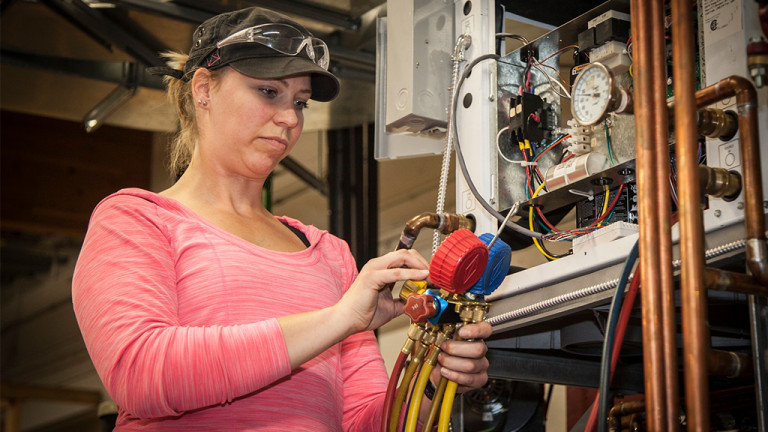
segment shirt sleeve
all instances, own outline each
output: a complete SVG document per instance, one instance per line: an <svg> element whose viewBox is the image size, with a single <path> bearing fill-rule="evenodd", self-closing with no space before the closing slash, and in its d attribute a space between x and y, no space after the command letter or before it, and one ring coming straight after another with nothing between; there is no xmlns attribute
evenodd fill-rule
<svg viewBox="0 0 768 432"><path fill-rule="evenodd" d="M122 196L104 200L94 212L73 276L73 305L89 354L108 392L122 410L136 418L153 418L179 415L187 411L224 403L259 389L290 373L290 360L279 325L275 319L243 325L198 327L181 326L178 318L173 251L165 228L154 204L140 198Z"/></svg>

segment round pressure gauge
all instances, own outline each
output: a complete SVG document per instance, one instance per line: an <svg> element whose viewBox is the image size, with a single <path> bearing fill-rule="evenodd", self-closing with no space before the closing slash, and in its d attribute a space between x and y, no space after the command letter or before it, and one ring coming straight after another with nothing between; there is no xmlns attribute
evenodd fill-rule
<svg viewBox="0 0 768 432"><path fill-rule="evenodd" d="M572 103L572 113L575 119L582 125L592 125L597 123L608 113L615 101L616 90L613 76L609 70L603 64L597 63L592 63L584 68L579 74L575 80L571 93Z"/></svg>

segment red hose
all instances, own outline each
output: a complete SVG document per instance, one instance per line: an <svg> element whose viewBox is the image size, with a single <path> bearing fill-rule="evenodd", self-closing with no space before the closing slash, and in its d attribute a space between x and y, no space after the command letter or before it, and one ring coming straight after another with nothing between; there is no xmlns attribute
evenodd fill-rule
<svg viewBox="0 0 768 432"><path fill-rule="evenodd" d="M392 410L392 406L396 392L398 382L406 361L407 355L401 351L397 359L390 378L387 389L381 423L381 432L388 432L388 423Z"/></svg>
<svg viewBox="0 0 768 432"><path fill-rule="evenodd" d="M613 350L611 360L611 369L610 376L612 377L615 371L616 364L618 360L620 350L627 327L634 301L639 288L640 280L639 271L640 267L638 263L633 279L631 282L622 306L616 331ZM596 430L597 422L598 410L597 406L600 394L598 389L587 424L585 428L585 432L591 432Z"/></svg>

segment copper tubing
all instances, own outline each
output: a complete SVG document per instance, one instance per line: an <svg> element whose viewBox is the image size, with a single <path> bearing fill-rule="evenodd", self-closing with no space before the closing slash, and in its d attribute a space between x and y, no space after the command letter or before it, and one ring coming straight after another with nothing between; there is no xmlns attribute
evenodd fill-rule
<svg viewBox="0 0 768 432"><path fill-rule="evenodd" d="M610 409L608 416L609 432L617 432L621 430L621 417L641 412L645 410L646 405L645 401L641 400L639 401L625 402L621 402Z"/></svg>
<svg viewBox="0 0 768 432"><path fill-rule="evenodd" d="M768 296L768 286L764 285L753 276L739 273L730 272L718 269L707 268L705 271L705 279L707 288L715 290L735 292L753 295Z"/></svg>
<svg viewBox="0 0 768 432"><path fill-rule="evenodd" d="M697 131L694 69L690 65L695 65L692 10L690 0L672 0L673 81L675 100L675 113L676 153L678 167L680 231L681 282L683 349L688 430L708 431L710 427L708 373L706 360L710 350L710 335L707 325L706 290L704 286L704 252L702 212L700 206L700 192L697 153Z"/></svg>
<svg viewBox="0 0 768 432"><path fill-rule="evenodd" d="M754 376L753 362L750 356L745 354L712 349L707 358L707 364L709 373L714 376L724 376L728 378L750 378Z"/></svg>
<svg viewBox="0 0 768 432"><path fill-rule="evenodd" d="M743 191L745 202L745 221L747 240L746 248L747 266L751 274L763 283L768 285L768 248L766 244L765 225L763 210L763 199L762 180L760 168L760 147L757 118L757 94L750 81L743 77L733 76L724 79L713 85L696 92L696 101L699 108L707 106L724 99L735 96L737 104L739 132L739 141L741 157Z"/></svg>
<svg viewBox="0 0 768 432"><path fill-rule="evenodd" d="M423 228L432 228L444 234L449 234L456 230L464 228L474 231L475 225L474 220L466 216L450 213L434 213L426 212L413 218L407 222L402 234L398 245L396 249L410 249Z"/></svg>
<svg viewBox="0 0 768 432"><path fill-rule="evenodd" d="M671 201L669 189L666 185L670 176L669 137L669 111L667 107L666 63L657 59L665 59L667 52L664 31L665 19L664 2L651 0L651 11L653 31L652 36L652 80L654 137L655 167L657 191L654 195L656 202L655 207L658 213L658 242L656 246L658 254L658 266L655 270L659 273L662 328L662 347L665 397L666 432L676 432L680 429L676 418L679 410L679 387L676 336L675 285L673 276L671 226Z"/></svg>
<svg viewBox="0 0 768 432"><path fill-rule="evenodd" d="M666 187L667 178L661 186L655 171L658 167L655 149L656 111L653 80L659 78L653 63L659 63L653 56L653 34L664 34L663 22L654 19L652 0L632 0L631 5L631 30L633 35L634 103L636 139L636 157L638 196L639 241L642 291L643 353L648 426L650 431L661 431L667 426L666 415L667 407L664 398L665 382L661 290L659 244L659 213L657 199L658 192Z"/></svg>

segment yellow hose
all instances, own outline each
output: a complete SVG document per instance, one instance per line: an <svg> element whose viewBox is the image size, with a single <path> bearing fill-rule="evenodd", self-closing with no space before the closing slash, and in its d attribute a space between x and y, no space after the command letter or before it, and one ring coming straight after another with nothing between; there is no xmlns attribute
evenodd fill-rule
<svg viewBox="0 0 768 432"><path fill-rule="evenodd" d="M419 344L405 372L395 397L389 423L389 432L397 432L402 406L405 400L412 378L419 366L422 362L427 346Z"/></svg>
<svg viewBox="0 0 768 432"><path fill-rule="evenodd" d="M442 403L439 422L438 428L438 432L448 432L449 429L450 419L453 403L456 393L458 384L452 381L448 381Z"/></svg>
<svg viewBox="0 0 768 432"><path fill-rule="evenodd" d="M406 424L404 432L415 432L418 420L421 403L427 383L434 366L428 363L424 363L415 385L410 405L408 409L408 414L406 420Z"/></svg>
<svg viewBox="0 0 768 432"><path fill-rule="evenodd" d="M436 419L441 403L448 381L446 378L442 377L441 378L431 402L430 409L428 413L427 419L425 420L424 425L422 432L427 432L431 431Z"/></svg>

